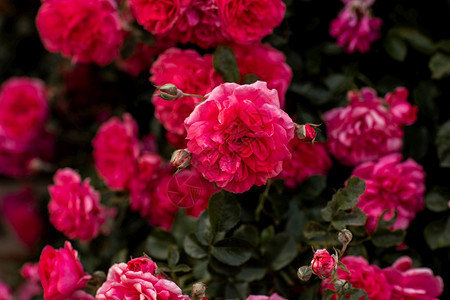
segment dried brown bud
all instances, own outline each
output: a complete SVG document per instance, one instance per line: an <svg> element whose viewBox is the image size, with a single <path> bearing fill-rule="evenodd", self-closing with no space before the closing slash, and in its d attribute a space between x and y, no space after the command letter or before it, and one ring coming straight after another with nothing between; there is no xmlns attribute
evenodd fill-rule
<svg viewBox="0 0 450 300"><path fill-rule="evenodd" d="M165 84L159 87L157 87L157 89L160 93L156 95L160 97L164 100L170 101L175 100L179 98L183 97L184 93L180 90L174 85L170 83L166 84Z"/></svg>
<svg viewBox="0 0 450 300"><path fill-rule="evenodd" d="M334 287L336 291L336 292L340 293L344 293L344 294L351 289L352 289L352 287L351 283L345 280L339 279L337 279L334 283Z"/></svg>
<svg viewBox="0 0 450 300"><path fill-rule="evenodd" d="M351 231L347 229L342 229L344 230L339 231L338 236L338 240L344 245L348 245L352 239L352 235Z"/></svg>
<svg viewBox="0 0 450 300"><path fill-rule="evenodd" d="M185 168L188 167L191 161L191 153L186 149L180 149L175 151L174 151L171 157L170 161L176 168L180 170Z"/></svg>
<svg viewBox="0 0 450 300"><path fill-rule="evenodd" d="M298 277L301 281L307 281L311 278L312 274L312 271L310 266L303 266L299 268L297 273Z"/></svg>

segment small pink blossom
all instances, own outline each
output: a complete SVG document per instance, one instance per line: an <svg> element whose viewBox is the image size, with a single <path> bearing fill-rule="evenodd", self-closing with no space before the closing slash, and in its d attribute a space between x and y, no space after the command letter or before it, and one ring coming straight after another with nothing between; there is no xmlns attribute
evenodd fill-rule
<svg viewBox="0 0 450 300"><path fill-rule="evenodd" d="M378 224L378 220L384 211L388 211L384 216L385 220L393 217L395 212L398 214L397 219L391 229L406 229L411 221L415 218L416 213L424 209L425 178L425 174L421 165L410 159L402 162L402 154L391 154L382 158L376 162L369 162L361 164L353 170L352 175L364 179L366 183L366 190L359 198L358 206L368 215L366 226L369 231L373 232Z"/></svg>
<svg viewBox="0 0 450 300"><path fill-rule="evenodd" d="M22 276L26 280L18 289L18 296L17 294L19 300L31 300L34 296L42 295L43 292L41 282L39 277L38 268L38 264L31 263L27 263L22 267L20 272Z"/></svg>
<svg viewBox="0 0 450 300"><path fill-rule="evenodd" d="M206 179L224 189L236 193L241 193L247 191L254 185L264 185L269 178L273 178L281 172L283 161L291 157L288 147L289 141L293 138L294 132L293 122L287 114L281 110L276 90L269 90L265 82L258 81L248 85L240 85L233 83L226 83L220 85L207 95L207 100L196 106L193 112L185 121L188 142L187 148L192 154L192 165L204 175Z"/></svg>
<svg viewBox="0 0 450 300"><path fill-rule="evenodd" d="M311 262L311 268L312 272L321 278L330 278L336 270L337 264L337 257L334 255L330 255L326 249L318 249L315 253L313 258Z"/></svg>
<svg viewBox="0 0 450 300"><path fill-rule="evenodd" d="M155 275L155 271L157 270L157 266L155 262L151 259L147 257L140 257L131 260L127 263L127 267L130 271L137 272L141 271L142 272L148 272L152 274L153 275Z"/></svg>
<svg viewBox="0 0 450 300"><path fill-rule="evenodd" d="M288 300L280 296L276 293L275 293L270 296L258 295L252 295L248 296L246 300Z"/></svg>
<svg viewBox="0 0 450 300"><path fill-rule="evenodd" d="M265 36L269 34L282 22L286 8L282 0L267 0L263 2L256 0L215 0L219 9L219 16L223 30L230 40L240 44L247 44L260 41Z"/></svg>
<svg viewBox="0 0 450 300"><path fill-rule="evenodd" d="M51 199L48 205L50 217L50 221L55 227L55 228L63 233L71 239L79 239L83 241L88 241L98 236L100 233L107 234L109 231L105 223L116 214L116 210L104 207L100 203L100 194L90 185L89 178L82 182L79 174L72 169L67 168L57 170L54 176L54 184L48 187Z"/></svg>
<svg viewBox="0 0 450 300"><path fill-rule="evenodd" d="M13 300L12 292L10 287L6 284L4 282L0 281L0 300Z"/></svg>
<svg viewBox="0 0 450 300"><path fill-rule="evenodd" d="M344 8L340 11L336 19L331 22L330 29L330 36L337 38L337 44L342 47L345 47L346 52L351 53L358 51L362 53L368 52L370 49L370 44L374 41L379 38L379 31L382 24L382 20L371 15L370 7L374 1L354 0L347 1L344 1L346 4Z"/></svg>
<svg viewBox="0 0 450 300"><path fill-rule="evenodd" d="M337 273L339 279L345 280L350 282L354 288L364 289L367 293L370 300L382 300L391 299L392 288L389 282L381 270L375 265L370 265L363 257L349 256L345 256L340 261L346 266L350 273L338 268ZM326 279L322 281L322 289L326 288L334 290L333 282L332 284L330 279ZM338 299L334 294L333 299Z"/></svg>
<svg viewBox="0 0 450 300"><path fill-rule="evenodd" d="M409 125L413 124L417 120L418 106L412 106L407 100L409 93L407 89L403 87L399 87L394 90L394 92L386 94L385 101L389 105L390 111L394 120L400 124Z"/></svg>
<svg viewBox="0 0 450 300"><path fill-rule="evenodd" d="M66 240L64 248L62 248L57 250L48 245L43 250L40 257L38 269L39 276L44 290L44 298L50 300L77 299L94 299L93 297L87 294L82 290L86 285L91 276L85 273L78 257L77 251L73 249L71 243Z"/></svg>
<svg viewBox="0 0 450 300"><path fill-rule="evenodd" d="M396 260L393 265L382 270L382 272L388 281L392 286L392 295L390 299L395 300L410 300L414 299L429 300L437 300L439 296L443 291L444 286L442 278L439 276L435 276L430 268L411 268L412 264L411 258L404 256Z"/></svg>
<svg viewBox="0 0 450 300"><path fill-rule="evenodd" d="M145 258L140 258L130 261L128 264L122 263L111 266L108 272L107 279L97 291L96 295L96 299L140 299L157 300L161 299L168 300L177 300L182 299L187 300L191 299L187 295L183 295L181 289L173 282L167 279L155 277L154 271L156 266L150 262L142 265L142 260L150 260ZM151 266L150 269L146 267Z"/></svg>
<svg viewBox="0 0 450 300"><path fill-rule="evenodd" d="M295 137L290 141L288 146L292 156L292 158L284 160L283 165L283 169L278 177L279 178L284 179L285 185L290 188L295 188L300 183L312 175L327 175L328 170L332 167L332 162L327 150L326 143L315 142L314 144L305 142Z"/></svg>
<svg viewBox="0 0 450 300"><path fill-rule="evenodd" d="M95 137L92 141L94 161L97 170L108 186L114 189L128 189L132 178L134 177L137 169L137 162L140 150L138 139L138 129L137 124L130 114L127 113L123 115L123 121L115 117L104 123L99 128Z"/></svg>
<svg viewBox="0 0 450 300"><path fill-rule="evenodd" d="M406 122L399 122L399 118L394 117L393 111L398 111L395 106L396 101L384 102L382 98L377 97L376 92L370 88L362 88L361 91L353 90L348 93L349 104L341 108L335 108L324 113L324 119L326 124L329 150L341 163L353 166L363 162L372 161L390 153L398 152L402 149L403 127ZM399 101L402 105L406 105L403 101ZM394 104L391 109L390 103ZM393 97L388 95L388 99ZM413 107L411 110L416 111Z"/></svg>
<svg viewBox="0 0 450 300"><path fill-rule="evenodd" d="M122 45L124 34L115 1L109 0L86 0L81 2L76 0L48 0L43 1L36 18L36 24L43 43L47 50L53 52L60 52L65 56L71 58L74 62L86 63L93 62L99 65L105 65L111 62L119 53L119 47Z"/></svg>

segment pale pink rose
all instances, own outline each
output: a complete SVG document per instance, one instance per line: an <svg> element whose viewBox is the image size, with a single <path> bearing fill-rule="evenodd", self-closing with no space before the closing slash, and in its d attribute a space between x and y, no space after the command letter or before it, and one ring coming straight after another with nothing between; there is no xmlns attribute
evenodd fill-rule
<svg viewBox="0 0 450 300"><path fill-rule="evenodd" d="M48 245L43 250L40 257L38 272L44 291L44 298L50 300L77 299L95 299L91 296L85 294L82 290L86 285L91 276L85 273L78 257L77 251L72 248L70 242L66 241L65 243L65 247L57 250Z"/></svg>
<svg viewBox="0 0 450 300"><path fill-rule="evenodd" d="M382 272L392 286L392 295L390 299L395 300L411 300L415 299L419 300L437 300L439 296L443 291L444 285L442 278L439 276L434 276L433 271L428 268L411 268L412 264L411 258L404 256L397 259L392 266L381 270Z"/></svg>
<svg viewBox="0 0 450 300"><path fill-rule="evenodd" d="M105 65L111 62L119 53L119 49L123 41L124 34L115 1L109 0L87 0L83 1L71 0L47 0L42 2L42 4L37 14L36 23L42 42L47 50L53 52L60 52L65 56L76 62L85 63L93 62L99 65Z"/></svg>
<svg viewBox="0 0 450 300"><path fill-rule="evenodd" d="M136 17L138 23L142 25L145 29L153 34L163 34L170 30L178 19L184 14L186 9L190 6L192 0L130 0L130 6L132 11Z"/></svg>
<svg viewBox="0 0 450 300"><path fill-rule="evenodd" d="M6 284L4 282L0 281L0 300L13 300L12 292L10 287Z"/></svg>
<svg viewBox="0 0 450 300"><path fill-rule="evenodd" d="M320 142L312 143L304 142L295 136L290 142L288 146L290 153L291 151L292 158L284 160L283 165L283 169L277 178L283 179L286 186L293 189L310 176L315 175L327 175L328 171L332 166L332 162L327 151L326 144Z"/></svg>
<svg viewBox="0 0 450 300"><path fill-rule="evenodd" d="M173 27L169 34L173 39L182 43L193 43L205 49L216 46L225 42L226 38L223 33L222 26L218 14L218 7L215 0L193 0L183 15L182 14Z"/></svg>
<svg viewBox="0 0 450 300"><path fill-rule="evenodd" d="M407 89L403 87L399 87L394 90L394 92L386 94L385 99L386 103L388 104L393 118L397 123L407 125L411 125L416 121L417 117L418 107L416 106L412 106L407 100L409 93Z"/></svg>
<svg viewBox="0 0 450 300"><path fill-rule="evenodd" d="M388 219L393 217L396 211L398 215L396 220L391 229L406 229L419 211L423 210L424 206L425 180L425 173L421 165L410 159L402 162L402 154L391 154L382 158L377 162L369 162L361 164L353 170L352 175L364 179L366 183L366 189L363 195L360 196L357 206L361 208L368 216L366 226L369 232L373 232L377 226L379 218L386 209L387 212L383 218Z"/></svg>
<svg viewBox="0 0 450 300"><path fill-rule="evenodd" d="M344 1L347 3L343 9L339 13L336 19L333 20L330 25L330 36L337 38L337 44L342 47L345 47L345 51L348 53L352 53L356 51L363 53L370 51L370 44L380 37L379 31L382 24L382 20L372 16L370 7L374 1L350 0L352 1Z"/></svg>
<svg viewBox="0 0 450 300"><path fill-rule="evenodd" d="M132 178L134 177L137 169L137 162L140 151L138 137L138 129L137 124L130 114L125 113L122 121L115 116L100 126L95 137L92 141L93 149L94 162L97 170L108 186L113 189L128 189Z"/></svg>
<svg viewBox="0 0 450 300"><path fill-rule="evenodd" d="M219 74L214 71L212 60L212 55L200 56L195 50L183 50L176 48L170 48L161 54L153 64L150 71L151 74L150 81L159 86L168 83L174 84L177 88L186 93L204 95L211 91L217 85L222 81ZM155 115L169 133L178 136L180 140L184 139L186 132L183 121L188 117L195 107L203 99L195 97L184 97L171 101L167 101L157 96L153 96L152 101L155 106ZM172 138L171 141L176 140Z"/></svg>
<svg viewBox="0 0 450 300"><path fill-rule="evenodd" d="M334 255L330 255L326 249L318 249L315 253L313 258L311 262L311 268L312 272L321 278L330 278L336 270L337 264L337 257Z"/></svg>
<svg viewBox="0 0 450 300"><path fill-rule="evenodd" d="M288 300L280 296L276 293L275 293L270 296L258 295L252 295L248 296L246 300Z"/></svg>
<svg viewBox="0 0 450 300"><path fill-rule="evenodd" d="M23 144L27 145L27 143L38 135L42 130L45 122L48 116L48 104L46 88L44 82L38 79L23 77L12 77L3 83L0 93L0 134L5 136L17 145Z"/></svg>
<svg viewBox="0 0 450 300"><path fill-rule="evenodd" d="M286 8L282 0L267 0L263 2L259 0L216 0L219 10L219 15L222 27L229 39L236 43L242 44L246 44L259 41L265 36L269 34L282 22Z"/></svg>
<svg viewBox="0 0 450 300"><path fill-rule="evenodd" d="M154 275L154 269L155 265L150 264L131 263L128 264L122 263L111 266L108 272L107 279L97 291L95 299L99 300L104 299L139 299L158 300L162 299L167 300L177 300L182 299L187 300L191 299L187 295L183 295L181 289L173 282L167 279L159 278ZM149 264L152 267L148 268Z"/></svg>
<svg viewBox="0 0 450 300"><path fill-rule="evenodd" d="M341 261L347 268L350 272L350 274L340 268L337 269L338 278L350 282L354 288L364 289L367 293L370 300L384 300L391 299L392 287L379 267L370 264L362 257L350 256L346 256L341 259ZM326 288L334 290L334 285L330 283L331 279L326 279L322 281L322 289ZM332 299L337 299L335 294Z"/></svg>
<svg viewBox="0 0 450 300"><path fill-rule="evenodd" d="M245 80L245 75L255 75L260 79L258 80L266 81L269 89L277 89L281 108L283 108L285 104L285 95L291 81L293 74L291 68L286 63L286 58L283 53L267 44L255 43L257 44L245 45L233 45L232 47L234 51L241 76L241 81Z"/></svg>
<svg viewBox="0 0 450 300"><path fill-rule="evenodd" d="M42 235L44 224L43 218L39 213L37 200L30 188L25 188L20 191L15 193L7 194L2 198L1 209L4 219L13 229L15 233L22 242L31 249L37 244Z"/></svg>
<svg viewBox="0 0 450 300"><path fill-rule="evenodd" d="M348 93L349 104L345 107L335 108L329 111L325 112L324 117L327 129L328 144L330 153L343 164L353 166L363 162L375 160L387 154L400 151L402 147L403 129L403 124L400 124L393 118L388 106L384 105L383 99L377 97L376 92L370 88L362 88L361 91L353 90Z"/></svg>
<svg viewBox="0 0 450 300"><path fill-rule="evenodd" d="M247 191L254 185L264 185L268 179L276 176L281 172L283 161L291 157L288 147L289 141L293 138L294 132L293 122L287 114L281 110L276 90L268 90L266 82L258 81L249 85L240 85L233 83L225 83L220 85L207 95L207 100L196 106L193 112L185 121L188 142L187 148L192 154L192 165L204 175L206 179L224 189L236 193L241 193Z"/></svg>
<svg viewBox="0 0 450 300"><path fill-rule="evenodd" d="M107 221L115 216L116 210L112 208L107 208L100 204L100 194L90 184L90 180L86 179L82 182L79 174L72 169L67 168L57 170L53 178L55 184L48 187L49 193L51 198L48 207L51 222L55 228L63 233L71 239L79 239L83 241L88 241L97 237L100 233L104 234L108 234L111 229L107 225Z"/></svg>

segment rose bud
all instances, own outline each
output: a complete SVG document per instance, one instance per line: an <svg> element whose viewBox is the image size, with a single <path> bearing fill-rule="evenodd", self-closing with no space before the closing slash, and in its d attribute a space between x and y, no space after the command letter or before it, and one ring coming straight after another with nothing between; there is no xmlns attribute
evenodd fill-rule
<svg viewBox="0 0 450 300"><path fill-rule="evenodd" d="M351 231L347 229L342 229L338 234L338 240L344 245L348 245L352 239L352 235Z"/></svg>
<svg viewBox="0 0 450 300"><path fill-rule="evenodd" d="M297 272L298 278L302 281L308 281L312 275L312 271L310 266L303 266L299 268Z"/></svg>
<svg viewBox="0 0 450 300"><path fill-rule="evenodd" d="M337 264L337 259L335 255L330 255L326 249L318 249L315 253L313 258L311 262L311 266L312 272L322 279L326 278L330 278L336 270Z"/></svg>
<svg viewBox="0 0 450 300"><path fill-rule="evenodd" d="M315 124L313 124L309 124L300 125L298 124L295 125L296 129L295 133L299 139L306 141L310 141L314 143L317 133L314 129L321 125Z"/></svg>
<svg viewBox="0 0 450 300"><path fill-rule="evenodd" d="M186 149L181 149L174 151L171 157L170 162L172 164L178 169L180 170L185 168L188 167L191 161L191 153Z"/></svg>
<svg viewBox="0 0 450 300"><path fill-rule="evenodd" d="M156 95L160 97L164 100L170 101L178 99L182 97L183 97L184 93L175 86L174 84L168 83L156 88L160 93L161 94Z"/></svg>

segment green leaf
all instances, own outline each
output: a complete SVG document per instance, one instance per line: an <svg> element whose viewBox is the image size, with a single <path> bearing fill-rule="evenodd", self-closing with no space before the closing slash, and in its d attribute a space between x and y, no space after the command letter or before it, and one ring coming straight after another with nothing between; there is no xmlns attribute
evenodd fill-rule
<svg viewBox="0 0 450 300"><path fill-rule="evenodd" d="M236 82L236 83L240 81L240 74L236 60L235 55L231 47L226 46L218 46L214 52L213 57L213 64L214 68L222 77L225 82Z"/></svg>
<svg viewBox="0 0 450 300"><path fill-rule="evenodd" d="M212 249L211 254L219 261L228 265L234 266L238 266L250 259L253 250L251 244L246 241L236 238L232 237L221 240L213 245Z"/></svg>
<svg viewBox="0 0 450 300"><path fill-rule="evenodd" d="M432 73L432 78L435 79L440 79L444 77L446 77L450 75L450 57L449 55L438 52L438 53L434 54L431 58L428 65Z"/></svg>
<svg viewBox="0 0 450 300"><path fill-rule="evenodd" d="M202 245L206 246L210 245L213 240L214 236L213 232L212 231L208 210L205 210L199 217L196 226L196 233L195 231L198 240Z"/></svg>
<svg viewBox="0 0 450 300"><path fill-rule="evenodd" d="M403 242L406 235L406 233L404 230L400 229L393 231L390 230L385 228L381 228L376 231L372 236L372 242L375 246L379 247L383 247L386 248L398 245Z"/></svg>
<svg viewBox="0 0 450 300"><path fill-rule="evenodd" d="M358 198L365 192L366 185L364 180L357 177L351 177L347 182L345 187L337 191L334 195L332 200L336 200L337 210L347 210L355 207L358 202Z"/></svg>
<svg viewBox="0 0 450 300"><path fill-rule="evenodd" d="M275 234L275 230L273 226L274 225L271 225L261 231L261 244L263 244L263 245L269 242L273 238Z"/></svg>
<svg viewBox="0 0 450 300"><path fill-rule="evenodd" d="M189 265L183 264L178 265L174 266L171 270L173 272L189 272L191 271L191 267L187 266Z"/></svg>
<svg viewBox="0 0 450 300"><path fill-rule="evenodd" d="M367 217L367 216L360 208L356 207L351 212L347 212L341 211L337 214L334 217L332 223L333 227L338 230L342 230L343 229L347 226L360 226L365 224Z"/></svg>
<svg viewBox="0 0 450 300"><path fill-rule="evenodd" d="M313 239L313 238L326 236L327 232L327 228L321 224L317 222L313 221L309 221L306 225L303 231L304 236L308 239Z"/></svg>
<svg viewBox="0 0 450 300"><path fill-rule="evenodd" d="M338 261L337 264L339 268L346 272L350 275L351 275L351 273L347 268L342 262Z"/></svg>
<svg viewBox="0 0 450 300"><path fill-rule="evenodd" d="M441 248L450 247L450 218L433 221L426 226L424 231L424 235L428 245L433 250Z"/></svg>
<svg viewBox="0 0 450 300"><path fill-rule="evenodd" d="M247 268L243 268L241 272L237 275L237 279L243 280L249 282L263 279L266 273L267 269L262 267L249 267Z"/></svg>
<svg viewBox="0 0 450 300"><path fill-rule="evenodd" d="M193 232L185 237L183 245L184 249L188 255L194 258L200 259L205 257L208 255L207 251L199 242Z"/></svg>
<svg viewBox="0 0 450 300"><path fill-rule="evenodd" d="M264 256L266 262L272 270L279 270L288 265L297 255L298 250L297 245L293 237L287 233L278 233L266 246L266 250Z"/></svg>
<svg viewBox="0 0 450 300"><path fill-rule="evenodd" d="M177 246L170 245L168 249L168 263L169 267L174 268L172 267L176 266L179 261L180 257L179 251Z"/></svg>
<svg viewBox="0 0 450 300"><path fill-rule="evenodd" d="M255 82L261 79L256 75L251 73L250 74L246 74L243 78L243 84L250 84Z"/></svg>
<svg viewBox="0 0 450 300"><path fill-rule="evenodd" d="M240 239L248 241L253 247L257 247L259 243L259 234L258 230L255 226L246 224L245 224L241 226L234 232L233 236Z"/></svg>
<svg viewBox="0 0 450 300"><path fill-rule="evenodd" d="M431 39L417 30L413 28L405 27L397 27L392 30L391 33L397 35L405 40L416 50L425 54L430 55L434 52L436 47Z"/></svg>
<svg viewBox="0 0 450 300"><path fill-rule="evenodd" d="M450 197L442 195L437 189L432 189L434 190L430 192L426 195L425 200L426 207L430 210L436 212L441 212L445 211L449 209L449 201Z"/></svg>
<svg viewBox="0 0 450 300"><path fill-rule="evenodd" d="M174 222L172 226L171 232L179 245L181 245L183 242L186 235L194 231L197 222L196 218L189 216L186 215L184 210L179 210L179 211L176 216Z"/></svg>
<svg viewBox="0 0 450 300"><path fill-rule="evenodd" d="M408 48L406 42L402 39L396 35L388 34L384 42L384 47L389 56L394 59L401 62L406 58Z"/></svg>
<svg viewBox="0 0 450 300"><path fill-rule="evenodd" d="M170 233L160 230L154 230L148 237L145 243L145 252L149 254L153 258L164 260L167 260L168 256L169 246L176 246L176 243L173 237Z"/></svg>
<svg viewBox="0 0 450 300"><path fill-rule="evenodd" d="M209 202L208 209L211 227L214 233L227 231L234 227L238 222L240 220L241 210L240 206L234 195L228 192L221 191L217 193L212 196Z"/></svg>
<svg viewBox="0 0 450 300"><path fill-rule="evenodd" d="M308 178L303 182L302 183L299 188L299 195L300 193L302 199L304 198L309 200L310 199L316 199L323 192L326 187L326 177L321 175L315 175Z"/></svg>
<svg viewBox="0 0 450 300"><path fill-rule="evenodd" d="M450 121L448 121L445 123L439 128L436 139L436 144L441 167L448 168L450 167Z"/></svg>
<svg viewBox="0 0 450 300"><path fill-rule="evenodd" d="M389 228L390 227L394 224L397 219L398 215L397 211L394 211L394 216L388 219L386 219L384 218L385 214L391 212L388 210L384 210L381 216L379 217L378 222L376 229L376 231L379 229L385 228Z"/></svg>

